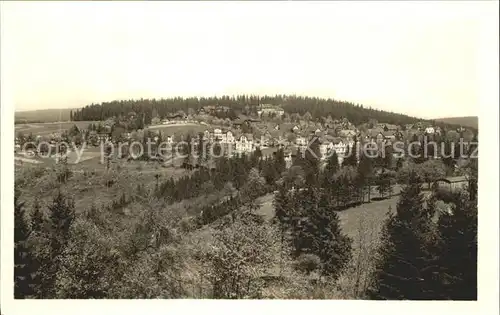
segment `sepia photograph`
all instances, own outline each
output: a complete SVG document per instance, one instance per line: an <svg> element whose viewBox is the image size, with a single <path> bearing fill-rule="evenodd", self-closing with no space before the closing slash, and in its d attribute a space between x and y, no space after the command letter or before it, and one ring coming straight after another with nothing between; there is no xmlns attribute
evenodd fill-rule
<svg viewBox="0 0 500 315"><path fill-rule="evenodd" d="M408 313L422 304L391 304L387 301L442 301L429 309L444 314L498 314L498 1L320 2L292 1L261 2L161 1L1 1L2 134L1 314L25 314L42 300L114 300L124 312L156 313L146 303L156 300L253 300L252 304L234 304L245 312L265 312L260 301L350 300L337 311L349 312L361 306L363 312ZM284 308L272 305L273 312L321 312L319 308L289 304ZM85 302L74 302L65 312L88 314ZM43 312L61 311L56 304L44 304ZM229 304L214 304L212 313ZM336 304L323 305L333 313ZM479 138L483 144L479 163Z"/></svg>

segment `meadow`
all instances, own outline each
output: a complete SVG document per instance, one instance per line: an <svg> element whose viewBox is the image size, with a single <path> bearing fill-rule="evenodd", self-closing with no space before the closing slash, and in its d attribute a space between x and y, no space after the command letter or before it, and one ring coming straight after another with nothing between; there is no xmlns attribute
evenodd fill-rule
<svg viewBox="0 0 500 315"><path fill-rule="evenodd" d="M81 129L87 129L88 125L96 122L90 121L66 121L64 122L37 123L17 124L15 126L15 132L16 134L20 132L26 135L31 133L35 136L40 135L49 135L56 132L62 132L69 129L74 125Z"/></svg>

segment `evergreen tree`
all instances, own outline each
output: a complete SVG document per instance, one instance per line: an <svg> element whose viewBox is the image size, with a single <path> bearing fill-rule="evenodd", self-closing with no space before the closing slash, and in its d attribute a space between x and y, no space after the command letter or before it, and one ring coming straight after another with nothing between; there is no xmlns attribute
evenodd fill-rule
<svg viewBox="0 0 500 315"><path fill-rule="evenodd" d="M351 257L351 240L341 232L340 222L337 214L327 195L322 193L318 188L307 188L297 193L297 202L295 206L299 208L296 212L300 214L299 222L292 227L293 241L295 248L295 255L312 254L316 256L320 259L322 267L322 274L336 278L347 264Z"/></svg>
<svg viewBox="0 0 500 315"><path fill-rule="evenodd" d="M321 154L319 148L319 139L315 137L310 143L308 148L306 149L305 154L304 167L306 184L309 186L318 186L319 177L319 166Z"/></svg>
<svg viewBox="0 0 500 315"><path fill-rule="evenodd" d="M338 157L335 151L334 150L328 159L328 160L322 175L323 179L322 180L322 184L323 188L327 188L332 186L334 181L334 177L339 167L339 164Z"/></svg>
<svg viewBox="0 0 500 315"><path fill-rule="evenodd" d="M353 146L347 146L347 151L346 156L342 162L342 166L357 166L358 162L358 144L357 139L355 136Z"/></svg>
<svg viewBox="0 0 500 315"><path fill-rule="evenodd" d="M30 250L28 243L28 238L30 234L30 230L25 216L24 207L24 202L19 202L19 191L15 188L14 203L14 286L14 299L21 299L26 298L33 294L33 276L35 271L33 267L34 257Z"/></svg>
<svg viewBox="0 0 500 315"><path fill-rule="evenodd" d="M371 200L371 189L374 178L373 167L372 159L364 154L360 154L360 159L357 170L358 170L358 174L359 182L360 186L365 187L366 187L366 191L368 192L368 202L372 201Z"/></svg>
<svg viewBox="0 0 500 315"><path fill-rule="evenodd" d="M317 255L322 263L322 268L323 274L337 278L341 272L347 265L351 258L352 244L352 240L342 232L338 215L333 206L325 194L322 194L317 206L309 216L309 221L314 228L313 232L314 238L312 252Z"/></svg>
<svg viewBox="0 0 500 315"><path fill-rule="evenodd" d="M35 199L33 209L31 216L31 231L40 233L43 231L45 220L44 216L39 204L38 199Z"/></svg>
<svg viewBox="0 0 500 315"><path fill-rule="evenodd" d="M272 160L265 160L263 164L263 175L268 185L272 185L276 182L280 175L277 170Z"/></svg>
<svg viewBox="0 0 500 315"><path fill-rule="evenodd" d="M392 185L393 177L391 173L387 171L384 170L378 175L377 180L378 190L381 197L384 198L387 194L391 195L393 190Z"/></svg>
<svg viewBox="0 0 500 315"><path fill-rule="evenodd" d="M436 259L431 253L434 246L431 226L432 212L425 208L421 190L421 181L413 171L410 175L409 184L403 188L397 207L397 211L395 215L389 213L383 230L382 243L380 248L374 287L369 292L372 298L379 299L408 299L413 300L432 299L435 295L436 280L433 272L437 270Z"/></svg>
<svg viewBox="0 0 500 315"><path fill-rule="evenodd" d="M75 217L74 208L74 202L66 197L59 191L53 199L52 203L49 207L49 237L48 235L51 262L47 265L44 265L44 282L43 286L47 297L55 297L55 278L59 269L60 263L64 249L70 238L70 229Z"/></svg>
<svg viewBox="0 0 500 315"><path fill-rule="evenodd" d="M275 156L274 157L274 163L277 174L280 175L286 170L286 164L285 160L284 151L281 147L277 151Z"/></svg>

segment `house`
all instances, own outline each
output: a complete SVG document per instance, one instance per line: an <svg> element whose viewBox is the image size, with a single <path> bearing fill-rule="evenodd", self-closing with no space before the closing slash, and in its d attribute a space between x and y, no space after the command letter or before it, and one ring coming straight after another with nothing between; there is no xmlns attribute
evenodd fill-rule
<svg viewBox="0 0 500 315"><path fill-rule="evenodd" d="M400 141L404 139L404 134L400 131L396 131L394 134L395 140L396 140Z"/></svg>
<svg viewBox="0 0 500 315"><path fill-rule="evenodd" d="M306 146L307 144L307 139L304 137L300 135L297 135L296 139L295 141L296 145L301 146Z"/></svg>
<svg viewBox="0 0 500 315"><path fill-rule="evenodd" d="M467 177L463 176L457 176L455 177L441 178L435 181L434 185L439 188L443 188L448 190L453 191L459 190L467 187L468 183Z"/></svg>
<svg viewBox="0 0 500 315"><path fill-rule="evenodd" d="M260 119L257 119L245 116L246 115L239 115L238 119L237 119L233 121L233 125L235 128L239 128L244 124L248 125L246 126L251 126L252 123L260 122Z"/></svg>
<svg viewBox="0 0 500 315"><path fill-rule="evenodd" d="M357 135L357 132L355 130L349 129L341 129L336 133L341 137L348 138L352 138Z"/></svg>
<svg viewBox="0 0 500 315"><path fill-rule="evenodd" d="M385 141L393 141L397 138L396 137L394 133L394 131L385 131L383 132L382 133L384 142Z"/></svg>
<svg viewBox="0 0 500 315"><path fill-rule="evenodd" d="M276 130L280 130L280 125L278 124L273 128Z"/></svg>
<svg viewBox="0 0 500 315"><path fill-rule="evenodd" d="M105 132L102 132L98 134L98 138L100 142L106 142L110 141L111 138L109 133Z"/></svg>
<svg viewBox="0 0 500 315"><path fill-rule="evenodd" d="M166 117L168 121L180 120L187 119L187 116L184 114L176 113L178 114L169 115Z"/></svg>
<svg viewBox="0 0 500 315"><path fill-rule="evenodd" d="M260 144L263 146L269 146L271 144L272 138L272 136L268 131L261 135Z"/></svg>
<svg viewBox="0 0 500 315"><path fill-rule="evenodd" d="M213 137L215 141L221 141L222 139L222 130L218 128L215 128L213 133Z"/></svg>
<svg viewBox="0 0 500 315"><path fill-rule="evenodd" d="M211 115L215 114L216 110L216 106L212 105L208 105L201 108L198 112L201 115Z"/></svg>
<svg viewBox="0 0 500 315"><path fill-rule="evenodd" d="M223 136L224 143L233 144L235 141L235 139L233 134L229 129Z"/></svg>
<svg viewBox="0 0 500 315"><path fill-rule="evenodd" d="M285 152L284 155L284 159L286 168L290 168L292 166L293 162L292 153L290 152Z"/></svg>
<svg viewBox="0 0 500 315"><path fill-rule="evenodd" d="M267 114L267 115L271 114L275 114L276 116L280 116L284 115L284 110L280 107L282 106L278 106L270 104L262 104L257 111L258 115L260 116L263 114Z"/></svg>
<svg viewBox="0 0 500 315"><path fill-rule="evenodd" d="M253 151L253 135L251 134L247 134L245 135L241 135L239 139L236 142L236 152L239 153L248 153Z"/></svg>
<svg viewBox="0 0 500 315"><path fill-rule="evenodd" d="M341 139L338 138L333 141L333 148L338 156L344 156L347 152L348 148L353 146L352 145L353 143L346 141L345 142Z"/></svg>
<svg viewBox="0 0 500 315"><path fill-rule="evenodd" d="M300 127L298 125L294 125L296 126L292 127L292 132L296 132L300 130Z"/></svg>
<svg viewBox="0 0 500 315"><path fill-rule="evenodd" d="M383 127L384 131L391 131L393 132L398 130L399 128L399 126L392 124L383 124L382 129Z"/></svg>

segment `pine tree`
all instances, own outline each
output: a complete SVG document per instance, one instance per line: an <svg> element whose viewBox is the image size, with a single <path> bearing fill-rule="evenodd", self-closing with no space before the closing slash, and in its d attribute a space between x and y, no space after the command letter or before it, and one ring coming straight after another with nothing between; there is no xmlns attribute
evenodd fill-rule
<svg viewBox="0 0 500 315"><path fill-rule="evenodd" d="M306 149L305 154L304 167L306 184L309 186L318 186L319 164L320 160L319 159L321 155L319 148L319 138L314 138L310 143L308 148Z"/></svg>
<svg viewBox="0 0 500 315"><path fill-rule="evenodd" d="M323 188L327 188L332 186L334 181L334 177L339 167L338 157L335 151L333 151L330 157L329 157L326 165L322 175L322 184Z"/></svg>
<svg viewBox="0 0 500 315"><path fill-rule="evenodd" d="M274 166L278 175L281 175L286 169L286 164L284 156L284 152L282 148L281 148L277 150L276 155L275 155L273 160L274 162Z"/></svg>
<svg viewBox="0 0 500 315"><path fill-rule="evenodd" d="M329 276L335 279L347 264L351 257L351 240L346 235L342 233L338 216L334 209L327 194L323 194L320 189L314 188L307 188L297 193L297 205L297 222L292 224L293 243L295 248L295 256L306 254L311 254L317 256L321 262L322 268L321 267L322 275Z"/></svg>
<svg viewBox="0 0 500 315"><path fill-rule="evenodd" d="M74 207L74 203L72 200L68 199L59 191L56 196L54 196L52 203L49 207L49 233L48 237L49 241L51 264L44 266L44 282L43 286L46 291L47 297L55 297L55 277L59 269L60 262L63 251L69 240L70 236L70 229L75 218Z"/></svg>
<svg viewBox="0 0 500 315"><path fill-rule="evenodd" d="M45 219L42 211L39 204L38 199L35 199L33 209L31 216L31 231L41 233L43 230L45 222Z"/></svg>
<svg viewBox="0 0 500 315"><path fill-rule="evenodd" d="M33 273L35 272L33 263L34 259L27 242L30 234L30 230L25 216L24 207L24 202L19 202L19 191L15 188L14 203L14 286L14 299L22 299L28 297L33 294Z"/></svg>
<svg viewBox="0 0 500 315"><path fill-rule="evenodd" d="M352 240L342 232L338 215L326 194L322 194L317 206L309 216L309 219L314 229L313 253L317 255L322 263L322 270L323 274L337 278L341 272L347 265L351 258L352 246Z"/></svg>
<svg viewBox="0 0 500 315"><path fill-rule="evenodd" d="M436 284L434 273L437 269L435 259L432 255L433 241L431 225L431 214L423 205L424 201L421 192L421 181L413 171L410 175L409 184L403 188L397 207L397 211L395 215L389 213L383 230L382 243L379 252L379 258L375 275L375 285L369 293L373 299L402 299L419 300L432 298L435 294L433 290Z"/></svg>
<svg viewBox="0 0 500 315"><path fill-rule="evenodd" d="M374 176L373 171L373 167L372 158L368 157L363 154L360 155L360 160L358 166L358 172L359 184L360 186L367 187L368 197L368 202L372 201L371 200L371 186L373 182Z"/></svg>
<svg viewBox="0 0 500 315"><path fill-rule="evenodd" d="M357 158L358 152L358 146L357 139L355 136L353 145L350 147L351 146L346 147L348 148L346 155L346 159L345 157L342 163L342 166L357 166L358 162L358 156Z"/></svg>

